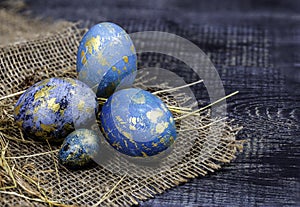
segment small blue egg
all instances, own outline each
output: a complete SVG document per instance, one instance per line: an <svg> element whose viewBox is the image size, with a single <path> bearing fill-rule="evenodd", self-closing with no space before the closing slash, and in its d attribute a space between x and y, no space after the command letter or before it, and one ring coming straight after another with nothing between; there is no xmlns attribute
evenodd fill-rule
<svg viewBox="0 0 300 207"><path fill-rule="evenodd" d="M138 89L130 88L117 91L110 97L103 106L100 115L100 119L102 127L102 130L106 139L112 147L124 154L135 157L143 157L156 155L170 147L174 142L176 138L176 129L174 120L172 114L161 100L154 95L144 90Z"/></svg>
<svg viewBox="0 0 300 207"><path fill-rule="evenodd" d="M93 26L83 37L80 43L77 54L77 66L78 78L92 88L98 97L109 97L114 92L117 87L122 88L131 86L135 79L137 68L137 58L135 48L131 39L124 29L113 23L105 22Z"/></svg>
<svg viewBox="0 0 300 207"><path fill-rule="evenodd" d="M86 85L80 81L69 78L51 78L39 82L30 87L18 100L15 106L14 113L14 117L17 124L23 131L27 137L36 138L40 140L47 140L55 142L61 142L70 132L74 131L74 127L78 128L85 126L89 126L95 119L98 106L94 92Z"/></svg>
<svg viewBox="0 0 300 207"><path fill-rule="evenodd" d="M86 167L92 166L94 162L93 160L96 158L100 151L100 139L94 131L86 129L78 129L67 136L64 141L59 151L58 156L59 162L65 166L71 169L78 169Z"/></svg>

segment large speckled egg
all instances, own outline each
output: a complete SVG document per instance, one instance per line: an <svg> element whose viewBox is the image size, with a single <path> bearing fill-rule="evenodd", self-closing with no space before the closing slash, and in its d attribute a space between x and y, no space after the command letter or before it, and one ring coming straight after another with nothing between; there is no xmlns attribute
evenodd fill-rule
<svg viewBox="0 0 300 207"><path fill-rule="evenodd" d="M95 111L97 111L97 102L95 93L85 84L77 80L69 78L51 78L39 82L30 87L19 99L15 105L14 114L15 121L21 128L26 136L32 138L36 138L40 140L47 140L55 142L60 142L71 132L76 128L84 126L89 126L95 119Z"/></svg>
<svg viewBox="0 0 300 207"><path fill-rule="evenodd" d="M102 129L106 138L110 145L120 152L130 156L139 157L153 156L165 150L173 144L176 138L176 129L174 120L172 114L160 99L154 95L144 90L138 89L130 88L117 91L108 99L102 108L100 118Z"/></svg>
<svg viewBox="0 0 300 207"><path fill-rule="evenodd" d="M85 83L92 88L98 97L109 97L114 92L116 88L130 87L135 79L137 68L137 58L135 48L132 41L126 31L116 24L108 22L104 22L93 26L83 37L78 48L77 59L77 65L78 79Z"/></svg>
<svg viewBox="0 0 300 207"><path fill-rule="evenodd" d="M100 139L94 131L87 129L78 129L67 136L64 141L59 151L58 156L59 162L65 166L71 169L78 169L86 167L93 165L94 161L92 161L96 158L100 151Z"/></svg>

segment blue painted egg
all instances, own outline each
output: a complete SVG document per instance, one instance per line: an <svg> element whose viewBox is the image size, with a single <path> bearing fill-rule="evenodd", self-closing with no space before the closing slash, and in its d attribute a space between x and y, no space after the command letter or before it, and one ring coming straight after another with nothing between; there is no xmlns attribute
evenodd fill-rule
<svg viewBox="0 0 300 207"><path fill-rule="evenodd" d="M165 150L173 144L176 138L176 129L174 120L172 114L161 100L154 95L144 90L138 89L130 88L117 91L109 98L103 106L101 111L100 118L102 129L106 139L110 145L120 152L130 156L139 157L153 156Z"/></svg>
<svg viewBox="0 0 300 207"><path fill-rule="evenodd" d="M77 54L77 65L78 79L85 83L90 87L91 87L98 97L109 97L114 92L117 87L122 88L131 86L135 79L137 68L137 58L135 48L132 41L126 31L116 24L108 22L104 22L93 26L83 37L80 43Z"/></svg>
<svg viewBox="0 0 300 207"><path fill-rule="evenodd" d="M64 141L59 151L58 156L59 162L65 166L71 169L78 169L90 166L94 164L94 160L100 152L100 139L94 131L87 129L78 129L67 136Z"/></svg>
<svg viewBox="0 0 300 207"><path fill-rule="evenodd" d="M51 78L39 82L30 87L19 99L15 105L14 114L15 121L21 128L26 136L39 139L40 140L47 140L57 142L62 141L70 132L74 131L74 127L79 128L79 127L88 126L95 120L95 112L98 106L95 93L86 85L80 81L69 78Z"/></svg>

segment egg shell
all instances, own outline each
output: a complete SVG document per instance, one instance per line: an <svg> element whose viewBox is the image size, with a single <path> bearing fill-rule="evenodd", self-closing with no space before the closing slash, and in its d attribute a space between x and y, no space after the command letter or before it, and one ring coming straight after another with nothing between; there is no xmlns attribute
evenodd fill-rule
<svg viewBox="0 0 300 207"><path fill-rule="evenodd" d="M108 22L103 22L92 27L83 37L78 48L77 57L77 66L78 78L92 88L98 97L109 97L114 91L118 87L122 88L131 86L135 79L137 68L137 58L135 48L132 41L126 31L116 24Z"/></svg>
<svg viewBox="0 0 300 207"><path fill-rule="evenodd" d="M94 160L100 152L100 139L94 131L87 129L78 129L67 136L64 141L59 151L58 155L58 159L60 163L67 167L71 169L80 169L94 165Z"/></svg>
<svg viewBox="0 0 300 207"><path fill-rule="evenodd" d="M117 91L109 98L103 106L100 114L100 118L102 130L106 139L112 147L124 154L135 157L143 157L156 155L170 147L174 142L176 138L176 129L174 120L172 114L160 99L154 95L144 90L138 89L130 88Z"/></svg>
<svg viewBox="0 0 300 207"><path fill-rule="evenodd" d="M98 106L94 92L86 85L80 81L69 78L51 78L39 82L30 87L18 100L15 106L14 113L14 117L17 124L23 131L27 137L56 142L62 141L70 132L74 131L74 127L78 128L91 125L95 118Z"/></svg>

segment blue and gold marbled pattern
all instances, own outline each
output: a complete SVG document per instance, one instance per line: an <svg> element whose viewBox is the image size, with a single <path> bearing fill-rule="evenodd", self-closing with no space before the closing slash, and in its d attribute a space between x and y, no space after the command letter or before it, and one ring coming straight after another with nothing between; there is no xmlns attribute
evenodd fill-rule
<svg viewBox="0 0 300 207"><path fill-rule="evenodd" d="M100 151L100 139L94 131L86 129L78 129L67 136L64 141L59 151L58 156L59 162L65 166L71 169L79 169L91 166L94 162L92 161L96 158Z"/></svg>
<svg viewBox="0 0 300 207"><path fill-rule="evenodd" d="M102 130L109 144L120 152L130 156L139 157L153 156L165 150L173 144L176 138L176 129L174 120L172 114L165 105L159 98L148 92L140 89L129 88L117 91L108 99L102 108L100 119L102 127Z"/></svg>
<svg viewBox="0 0 300 207"><path fill-rule="evenodd" d="M120 27L114 23L104 22L94 26L85 34L80 43L77 55L77 72L79 73L78 78L92 88L98 97L109 97L114 92L117 87L123 88L124 87L130 87L134 81L137 69L137 58L135 48L128 34Z"/></svg>
<svg viewBox="0 0 300 207"><path fill-rule="evenodd" d="M37 83L32 86L20 97L15 106L14 113L14 117L17 125L21 127L25 135L32 138L36 138L40 140L47 140L57 142L62 141L68 134L74 130L74 127L79 128L90 124L95 118L95 111L97 111L98 104L97 106L96 96L92 90L86 85L80 81L69 78L50 78Z"/></svg>

